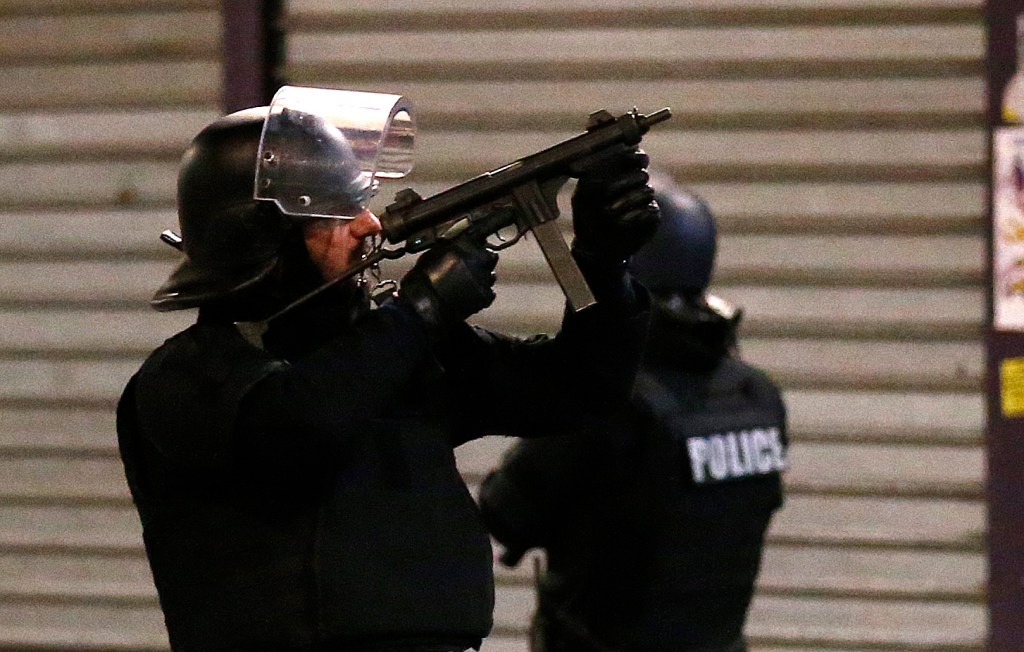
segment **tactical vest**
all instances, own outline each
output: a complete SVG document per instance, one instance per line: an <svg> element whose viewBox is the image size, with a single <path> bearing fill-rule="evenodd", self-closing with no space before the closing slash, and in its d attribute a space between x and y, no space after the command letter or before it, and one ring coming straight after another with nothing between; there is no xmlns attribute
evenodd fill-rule
<svg viewBox="0 0 1024 652"><path fill-rule="evenodd" d="M761 372L735 359L726 358L709 377L684 372L660 376L648 369L637 376L637 401L652 417L669 438L671 453L678 465L671 471L678 475L680 486L690 489L723 483L770 477L777 478L786 467L785 411L777 389Z"/></svg>
<svg viewBox="0 0 1024 652"><path fill-rule="evenodd" d="M773 513L782 503L781 473L786 465L787 443L784 406L778 390L763 373L737 360L725 357L712 373L698 373L650 366L637 377L636 413L627 425L640 443L634 484L608 489L616 503L607 505L601 524L594 524L584 540L566 544L568 549L560 552L539 586L540 608L534 619L533 651L648 652L727 651L744 650L743 628L761 558L765 533ZM594 556L586 570L561 568L566 560L580 561L584 556ZM615 543L597 543L593 537L610 528Z"/></svg>
<svg viewBox="0 0 1024 652"><path fill-rule="evenodd" d="M652 419L647 470L661 493L659 526L650 574L648 606L637 627L638 640L677 641L675 649L730 649L743 635L743 627L760 565L766 531L774 511L782 505L783 493L781 474L785 469L788 445L785 408L777 388L762 372L734 358L725 358L711 374L646 369L637 379L637 403Z"/></svg>
<svg viewBox="0 0 1024 652"><path fill-rule="evenodd" d="M119 403L117 425L119 444L128 484L143 524L143 537L173 650L185 652L280 650L351 650L476 645L491 627L493 588L490 545L469 493L456 470L449 434L431 418L404 418L406 414L429 415L422 403L409 402L395 408L397 425L367 421L360 431L373 446L357 446L343 464L333 463L329 448L320 455L297 453L287 460L254 453L254 427L235 424L254 383L265 380L285 363L243 341L230 323L191 326L152 355L129 384ZM295 439L326 440L335 430L316 431L314 422L296 423ZM410 395L432 397L426 385L435 378L426 374L420 386L411 386ZM270 397L267 411L285 413L285 407ZM338 424L338 415L319 413L325 424Z"/></svg>

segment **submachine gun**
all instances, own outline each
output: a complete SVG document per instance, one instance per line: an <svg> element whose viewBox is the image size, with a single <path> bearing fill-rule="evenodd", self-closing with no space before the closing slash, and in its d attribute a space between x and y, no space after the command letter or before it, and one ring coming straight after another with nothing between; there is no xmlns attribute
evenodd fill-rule
<svg viewBox="0 0 1024 652"><path fill-rule="evenodd" d="M480 175L425 199L411 189L402 190L379 217L385 239L392 244L405 243L403 247L382 255L391 258L390 252L415 253L456 237L467 237L486 242L488 237L512 226L517 228L517 237L498 245L487 242L492 251L513 245L526 230L532 232L572 310L579 311L594 303L594 299L567 246L555 221L559 214L557 194L570 177L578 178L590 164L619 150L637 145L650 127L671 118L670 108L663 108L649 115L642 115L635 109L617 118L604 109L591 114L585 133Z"/></svg>
<svg viewBox="0 0 1024 652"><path fill-rule="evenodd" d="M379 216L383 237L389 244L402 246L390 249L379 245L338 277L285 307L275 317L333 285L377 265L383 260L421 252L458 237L473 238L495 251L512 245L527 231L532 232L573 311L580 311L596 302L555 222L559 214L556 195L569 178L577 178L595 161L639 144L649 128L672 117L670 108L663 108L648 115L641 114L635 109L616 118L605 109L592 113L584 133L475 177L425 199L410 188L399 191L394 200ZM514 238L495 244L487 239L511 227L518 229Z"/></svg>

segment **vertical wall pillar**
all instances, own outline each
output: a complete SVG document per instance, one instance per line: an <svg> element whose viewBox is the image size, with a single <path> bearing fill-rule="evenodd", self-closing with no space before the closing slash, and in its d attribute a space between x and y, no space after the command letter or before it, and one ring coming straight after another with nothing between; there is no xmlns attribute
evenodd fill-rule
<svg viewBox="0 0 1024 652"><path fill-rule="evenodd" d="M283 83L279 76L284 57L284 37L281 23L283 15L283 0L221 0L221 7L223 30L223 71L222 106L225 113L269 103L274 93Z"/></svg>
<svg viewBox="0 0 1024 652"><path fill-rule="evenodd" d="M1005 183L1005 174L996 182L1000 164L1005 166L1007 137L1024 133L1024 127L1011 132L1003 120L1001 106L1002 94L1016 67L1016 15L1024 9L1024 0L988 0L986 4L988 108L990 181L988 186L989 248L989 318L987 324L987 429L986 433L989 583L988 588L989 635L988 652L1010 652L1024 650L1024 328L1007 326L999 316L1005 296L1003 266L997 264L999 244L995 235L1000 219L996 187Z"/></svg>

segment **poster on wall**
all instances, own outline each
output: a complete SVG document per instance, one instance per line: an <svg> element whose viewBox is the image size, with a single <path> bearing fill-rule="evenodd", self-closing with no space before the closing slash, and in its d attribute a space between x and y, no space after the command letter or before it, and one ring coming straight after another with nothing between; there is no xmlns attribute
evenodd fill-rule
<svg viewBox="0 0 1024 652"><path fill-rule="evenodd" d="M996 128L993 141L993 192L992 197L993 229L993 325L996 330L1024 331L1024 127Z"/></svg>

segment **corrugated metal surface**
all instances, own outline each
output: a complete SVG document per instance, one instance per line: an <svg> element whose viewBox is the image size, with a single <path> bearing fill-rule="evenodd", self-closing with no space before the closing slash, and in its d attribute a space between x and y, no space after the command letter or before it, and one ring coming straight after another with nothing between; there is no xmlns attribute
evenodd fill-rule
<svg viewBox="0 0 1024 652"><path fill-rule="evenodd" d="M403 93L417 102L421 129L411 184L425 195L574 134L595 109L648 111L671 105L675 118L649 133L643 145L658 166L706 197L718 214L722 238L714 291L746 308L745 356L772 371L786 389L795 434L789 504L776 520L749 629L757 650L980 650L985 633L982 478L982 346L984 242L983 30L979 2L669 0L571 2L522 0L497 6L476 2L346 2L292 0L290 20L289 78L292 82ZM509 249L499 266L499 302L480 322L523 332L556 329L562 300L532 244ZM499 569L499 600L491 651L521 650L532 604L529 571ZM474 484L494 464L507 441L472 443L459 453L465 476Z"/></svg>
<svg viewBox="0 0 1024 652"><path fill-rule="evenodd" d="M141 545L138 525L120 471L113 426L113 406L122 386L145 353L184 323L182 316L159 316L144 302L174 261L157 238L160 230L174 225L173 191L178 158L191 136L218 112L220 80L220 20L217 0L159 0L120 2L109 0L4 1L0 7L0 243L0 477L0 650L166 650L166 637Z"/></svg>
<svg viewBox="0 0 1024 652"><path fill-rule="evenodd" d="M429 0L291 0L287 78L293 83L403 92L419 106L418 166L409 183L425 195L579 132L591 110L672 107L675 117L651 133L644 144L660 167L707 197L719 218L723 238L714 290L747 309L745 353L784 383L795 429L790 502L775 524L749 629L757 650L977 650L984 638L984 506L981 499L984 154L981 2L969 0L558 0L493 3ZM114 447L112 403L144 354L192 316L152 313L144 303L174 261L155 235L174 223L173 188L178 156L190 137L219 111L219 25L216 0L0 0L0 333L0 650L157 650L166 647L159 614ZM499 301L480 321L508 331L556 329L562 299L530 242L503 255ZM485 650L521 652L532 602L527 571L499 569L498 625ZM465 476L475 484L506 443L488 439L459 451Z"/></svg>

